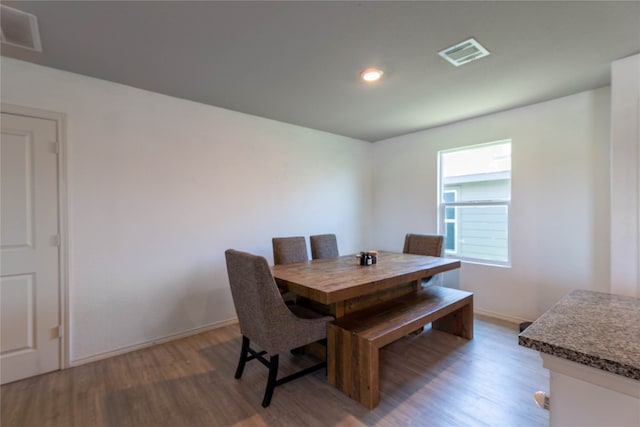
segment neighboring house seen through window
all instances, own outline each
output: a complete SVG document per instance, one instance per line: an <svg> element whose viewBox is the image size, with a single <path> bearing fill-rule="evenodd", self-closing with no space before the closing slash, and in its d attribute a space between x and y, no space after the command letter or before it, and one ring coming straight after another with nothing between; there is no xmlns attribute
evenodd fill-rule
<svg viewBox="0 0 640 427"><path fill-rule="evenodd" d="M445 254L453 257L492 264L509 265L510 261L509 238L509 211L511 196L511 140L497 142L439 152L440 187L439 192L439 232L445 236Z"/></svg>

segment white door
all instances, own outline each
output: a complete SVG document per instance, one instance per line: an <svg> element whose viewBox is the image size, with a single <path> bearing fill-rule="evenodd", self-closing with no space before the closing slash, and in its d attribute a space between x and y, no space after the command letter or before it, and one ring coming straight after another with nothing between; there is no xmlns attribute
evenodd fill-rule
<svg viewBox="0 0 640 427"><path fill-rule="evenodd" d="M55 121L2 113L2 128L0 158L0 248L0 320L1 324L0 349L0 375L2 384L39 374L60 369L60 343L58 326L60 322L59 253L57 130Z"/></svg>

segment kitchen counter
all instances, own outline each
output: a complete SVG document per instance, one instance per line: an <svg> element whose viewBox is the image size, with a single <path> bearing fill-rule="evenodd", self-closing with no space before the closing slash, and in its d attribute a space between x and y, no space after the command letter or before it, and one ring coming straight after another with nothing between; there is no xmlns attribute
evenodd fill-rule
<svg viewBox="0 0 640 427"><path fill-rule="evenodd" d="M544 353L640 381L640 299L584 290L574 290L562 299L519 335L519 344Z"/></svg>
<svg viewBox="0 0 640 427"><path fill-rule="evenodd" d="M550 386L547 392L550 397L550 426L639 426L640 422L640 299L632 297L575 289L564 297L519 335L519 344L540 352L544 367L550 370Z"/></svg>

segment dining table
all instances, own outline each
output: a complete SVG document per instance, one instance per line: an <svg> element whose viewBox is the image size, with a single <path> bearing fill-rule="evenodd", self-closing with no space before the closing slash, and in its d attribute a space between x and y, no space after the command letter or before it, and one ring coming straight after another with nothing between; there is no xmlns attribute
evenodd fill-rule
<svg viewBox="0 0 640 427"><path fill-rule="evenodd" d="M371 312L376 318L384 312L383 318L389 318L389 306L400 313L409 301L419 301L425 297L422 280L440 273L460 268L461 262L455 259L384 251L378 251L376 264L360 266L359 259L354 255L312 260L296 263L275 265L270 268L279 287L284 287L297 295L298 303L323 313L333 315L337 322L362 315L369 316ZM369 408L376 407L378 399L378 375L377 352L372 353L374 363L354 364L349 361L356 357L351 345L346 346L337 335L328 336L328 346L309 346L304 350L321 358L326 358L328 382L346 394ZM436 289L434 295L455 293L455 299L456 309L461 316L455 317L455 325L445 322L437 325L437 329L458 334L470 339L472 335L472 293L432 286ZM367 390L358 394L360 388L352 385L358 383ZM365 381L359 379L364 377L372 379ZM409 332L419 333L420 328ZM448 310L439 306L436 310ZM330 332L336 330L329 325ZM459 294L464 294L461 302Z"/></svg>
<svg viewBox="0 0 640 427"><path fill-rule="evenodd" d="M279 286L285 287L319 311L330 314L337 318L413 292L420 288L421 280L443 272L460 268L461 262L456 259L383 251L378 251L377 263L372 265L358 265L356 254L331 258L317 259L299 263L273 265L271 269L275 280Z"/></svg>

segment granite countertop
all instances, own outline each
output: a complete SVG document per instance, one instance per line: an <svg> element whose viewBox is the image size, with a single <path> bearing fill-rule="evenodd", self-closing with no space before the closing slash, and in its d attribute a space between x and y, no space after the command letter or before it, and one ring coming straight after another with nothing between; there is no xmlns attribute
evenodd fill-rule
<svg viewBox="0 0 640 427"><path fill-rule="evenodd" d="M519 335L519 344L541 352L640 381L640 298L636 298L584 290L574 290L563 298Z"/></svg>

